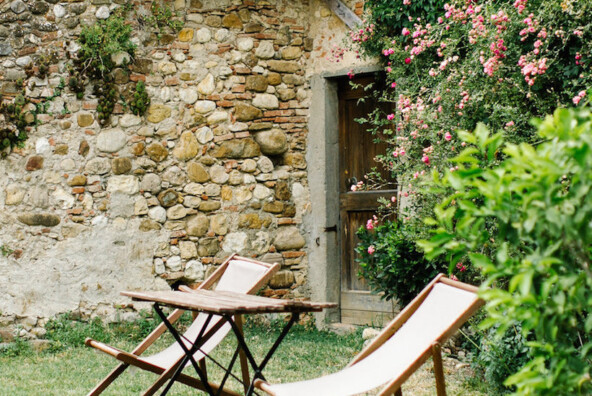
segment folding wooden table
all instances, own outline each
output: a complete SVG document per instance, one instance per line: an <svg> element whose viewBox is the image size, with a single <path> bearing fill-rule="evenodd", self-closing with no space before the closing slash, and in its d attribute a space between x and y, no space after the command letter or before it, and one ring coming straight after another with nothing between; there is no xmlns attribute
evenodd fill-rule
<svg viewBox="0 0 592 396"><path fill-rule="evenodd" d="M219 393L223 392L224 384L229 376L233 376L231 371L240 350L244 351L247 359L253 370L253 377L246 391L247 396L254 392L254 383L256 379L265 380L262 372L278 347L292 326L298 319L300 314L306 312L319 312L326 308L337 307L336 303L315 303L306 301L284 300L250 295L226 291L203 290L199 289L190 292L170 291L161 291L141 292L127 291L120 293L138 301L153 302L155 310L177 342L185 353L185 357L172 376L162 394L167 393L186 365L190 361L209 394L213 396L217 395L209 384L205 373L196 361L193 356L206 341L226 322L230 325L238 341L238 346L227 368L224 368L225 374L218 388ZM266 313L291 313L290 318L271 348L261 362L257 363L246 343L240 327L233 319L233 315L254 314L264 314ZM205 324L195 340L182 340L181 336L169 321L161 309L161 305L169 306L202 313L207 315ZM215 315L222 318L217 325L206 331L209 323ZM187 343L191 345L188 349Z"/></svg>

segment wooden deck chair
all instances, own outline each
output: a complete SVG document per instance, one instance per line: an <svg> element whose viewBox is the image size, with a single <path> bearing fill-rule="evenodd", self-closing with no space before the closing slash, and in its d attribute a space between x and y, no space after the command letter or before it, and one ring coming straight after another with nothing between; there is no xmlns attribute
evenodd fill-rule
<svg viewBox="0 0 592 396"><path fill-rule="evenodd" d="M291 383L271 385L259 379L255 381L255 386L273 396L291 396L312 395L335 396L357 395L381 387L379 395L402 395L401 386L431 355L433 359L437 392L438 396L446 395L440 347L483 303L476 295L477 288L460 282L451 280L440 274L406 307L383 330L346 368L336 373L310 380Z"/></svg>
<svg viewBox="0 0 592 396"><path fill-rule="evenodd" d="M166 331L166 327L162 322L130 353L118 349L89 338L84 342L88 346L93 347L114 357L122 362L93 389L87 395L99 395L130 365L161 375L157 380L143 395L152 395L171 377L183 358L184 354L181 347L175 342L163 351L150 356L140 356L151 344ZM238 256L233 254L224 261L215 272L196 288L201 289L211 289L253 294L266 284L272 276L279 268L280 264L269 264ZM210 322L204 334L213 334L194 356L204 371L205 369L205 356L217 346L231 329L229 323L223 324L219 317L214 317ZM194 320L184 334L187 339L194 340L204 325L206 315L194 315ZM185 374L181 374L178 381L195 388L204 390L205 388L199 379ZM249 375L247 361L241 349L240 359L243 381L248 388L249 382ZM184 310L176 309L167 317L172 324L180 318ZM243 318L235 317L236 323L241 327ZM236 395L236 393L224 390L221 394L226 395ZM192 289L183 286L182 290L190 293ZM218 385L210 383L213 389L217 391Z"/></svg>

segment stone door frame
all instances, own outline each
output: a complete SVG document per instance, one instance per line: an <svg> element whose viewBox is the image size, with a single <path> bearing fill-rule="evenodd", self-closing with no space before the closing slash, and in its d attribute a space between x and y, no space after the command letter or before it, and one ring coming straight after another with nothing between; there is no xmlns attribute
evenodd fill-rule
<svg viewBox="0 0 592 396"><path fill-rule="evenodd" d="M308 169L308 179L311 201L311 211L303 218L308 259L308 284L310 296L313 301L339 302L341 286L340 277L341 272L338 229L339 215L339 205L335 204L339 196L339 120L338 79L347 75L351 68L331 72L325 72L313 75L310 81L312 94L310 110L306 158ZM316 326L321 327L340 321L340 309L336 308L316 314ZM379 66L371 65L354 68L354 74L370 73L382 70Z"/></svg>

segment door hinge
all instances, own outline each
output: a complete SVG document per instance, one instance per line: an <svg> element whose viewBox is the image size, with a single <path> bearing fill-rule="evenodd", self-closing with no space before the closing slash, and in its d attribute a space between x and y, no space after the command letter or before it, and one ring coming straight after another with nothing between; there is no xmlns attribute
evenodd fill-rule
<svg viewBox="0 0 592 396"><path fill-rule="evenodd" d="M334 226L324 227L324 232L336 232L337 230L337 225L332 225Z"/></svg>

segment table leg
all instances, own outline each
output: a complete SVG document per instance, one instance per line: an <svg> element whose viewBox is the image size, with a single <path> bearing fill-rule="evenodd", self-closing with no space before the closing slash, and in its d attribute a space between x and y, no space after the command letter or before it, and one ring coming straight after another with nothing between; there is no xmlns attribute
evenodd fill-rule
<svg viewBox="0 0 592 396"><path fill-rule="evenodd" d="M202 338L214 314L209 314L195 341L190 349L186 347L178 332L168 320L166 316L162 311L158 303L154 303L154 308L171 334L172 334L176 341L184 351L185 355L180 364L167 385L161 395L166 395L179 375L181 374L188 360L190 360L205 388L210 395L215 395L215 394L208 382L206 377L195 360L193 355L201 346L198 341Z"/></svg>
<svg viewBox="0 0 592 396"><path fill-rule="evenodd" d="M254 383L256 379L260 379L265 380L262 372L265 367L289 331L292 326L299 318L299 313L295 312L291 316L287 324L285 325L277 339L274 343L269 351L259 365L256 362L252 354L247 346L241 331L230 315L224 315L225 320L230 324L237 338L240 347L244 352L254 371L253 378L246 393L246 396L252 395L254 391Z"/></svg>

